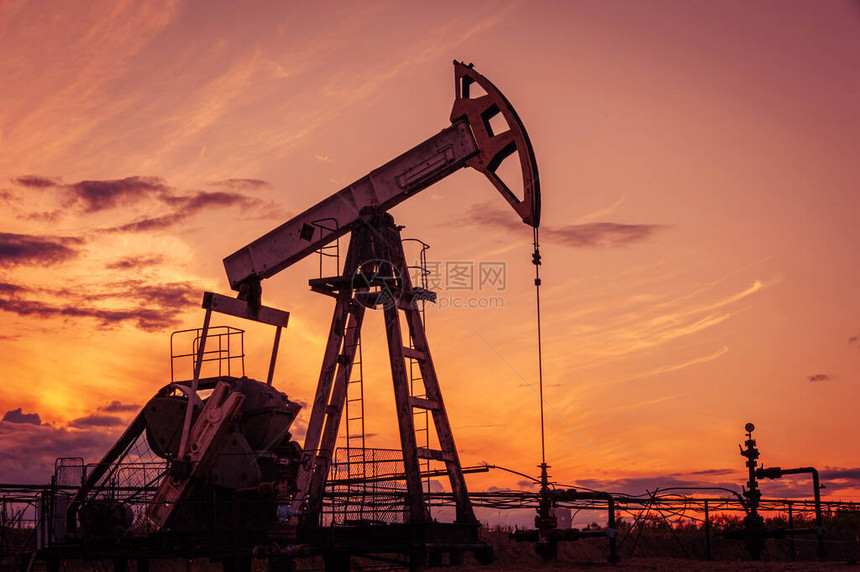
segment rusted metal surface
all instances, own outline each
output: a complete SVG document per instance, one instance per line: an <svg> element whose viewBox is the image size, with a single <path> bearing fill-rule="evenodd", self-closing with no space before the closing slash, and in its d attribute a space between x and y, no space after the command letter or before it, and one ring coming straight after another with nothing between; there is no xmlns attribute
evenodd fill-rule
<svg viewBox="0 0 860 572"><path fill-rule="evenodd" d="M147 516L157 529L162 528L178 504L188 487L192 485L199 470L203 467L203 463L219 453L224 444L225 429L237 414L245 398L241 393L230 391L226 383L219 383L203 408L189 433L187 450L184 452L180 444L181 461L172 467L171 475L163 479L149 510ZM186 418L190 424L190 415Z"/></svg>
<svg viewBox="0 0 860 572"><path fill-rule="evenodd" d="M527 224L538 228L540 220L540 185L535 154L524 126L513 107L495 85L469 65L455 61L455 101L451 115L452 123L465 118L472 129L479 150L478 154L467 159L467 165L484 174ZM517 197L508 184L498 176L497 170L501 163L513 153L517 153L522 174L523 198ZM508 129L497 133L493 131L490 120L500 113L503 117ZM487 95L472 97L471 88L476 83Z"/></svg>
<svg viewBox="0 0 860 572"><path fill-rule="evenodd" d="M359 218L359 210L365 206L376 205L386 209L391 208L423 189L465 166L466 159L478 151L467 122L462 121L455 124L358 180L334 195L317 204L224 259L224 265L232 288L238 290L241 284L251 279L268 278L348 232ZM314 222L321 219L333 219L338 222L329 230L314 226Z"/></svg>
<svg viewBox="0 0 860 572"><path fill-rule="evenodd" d="M271 325L280 328L287 327L289 319L289 312L274 308L263 306L255 306L245 301L210 292L204 292L202 307L220 313Z"/></svg>

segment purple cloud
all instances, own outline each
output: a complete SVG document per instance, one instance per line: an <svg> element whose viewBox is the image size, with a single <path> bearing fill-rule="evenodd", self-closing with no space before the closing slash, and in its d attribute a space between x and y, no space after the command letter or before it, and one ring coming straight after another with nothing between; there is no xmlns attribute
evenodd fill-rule
<svg viewBox="0 0 860 572"><path fill-rule="evenodd" d="M244 209L257 205L262 202L258 199L245 196L239 193L217 191L213 192L199 191L192 195L178 195L164 194L159 197L164 203L178 208L186 215L195 213L208 208L238 206Z"/></svg>
<svg viewBox="0 0 860 572"><path fill-rule="evenodd" d="M148 284L137 279L113 284L108 290L88 292L85 297L72 290L43 288L29 289L14 284L0 283L0 311L38 318L90 318L100 321L103 326L109 326L130 323L145 331L158 331L174 326L179 322L178 313L199 304L200 292L196 286L190 283ZM115 308L96 307L93 302L105 299L119 299L136 303L137 307ZM49 302L30 298L34 293L63 299L59 302Z"/></svg>
<svg viewBox="0 0 860 572"><path fill-rule="evenodd" d="M246 189L248 190L255 189L253 190L272 187L267 181L258 179L236 178L230 178L214 182L208 184L211 186L217 186L240 190Z"/></svg>
<svg viewBox="0 0 860 572"><path fill-rule="evenodd" d="M41 188L54 187L60 184L57 180L52 178L34 175L26 175L22 176L11 178L12 182L18 185L31 188Z"/></svg>
<svg viewBox="0 0 860 572"><path fill-rule="evenodd" d="M226 192L210 192L200 191L192 195L180 195L169 193L163 193L158 196L159 201L172 208L174 212L154 217L144 217L128 223L103 229L102 232L111 233L126 233L149 232L170 228L184 222L192 216L200 212L213 208L239 207L243 211L264 204L259 199L248 197L238 193Z"/></svg>
<svg viewBox="0 0 860 572"><path fill-rule="evenodd" d="M124 425L123 420L116 416L94 413L83 417L75 419L69 423L69 427L77 428L100 427L112 427Z"/></svg>
<svg viewBox="0 0 860 572"><path fill-rule="evenodd" d="M98 410L109 413L120 413L135 412L139 410L141 406L137 404L123 404L118 401L113 401L105 406L99 407Z"/></svg>
<svg viewBox="0 0 860 572"><path fill-rule="evenodd" d="M541 225L541 236L544 240L573 247L595 248L604 247L621 247L647 240L668 227L660 224L630 224L607 222L597 222L554 227L546 225ZM456 225L469 224L487 227L493 227L507 231L527 233L529 228L518 220L513 212L503 210L490 203L484 203L472 206L468 214L457 221Z"/></svg>
<svg viewBox="0 0 860 572"><path fill-rule="evenodd" d="M28 316L40 318L54 318L58 317L79 318L92 318L98 320L105 326L131 322L144 331L158 331L175 325L179 322L174 312L160 309L139 308L127 309L109 309L72 305L54 305L38 301L33 301L13 299L0 299L0 311L8 312L22 316Z"/></svg>
<svg viewBox="0 0 860 572"><path fill-rule="evenodd" d="M121 179L107 180L86 180L62 187L66 195L66 206L77 204L81 206L84 212L92 213L135 203L148 196L158 193L166 193L171 191L160 177L148 177L132 176Z"/></svg>
<svg viewBox="0 0 860 572"><path fill-rule="evenodd" d="M0 232L0 267L7 267L21 265L38 265L45 266L60 263L79 255L79 251L76 247L82 243L82 239L69 237L43 236L7 233Z"/></svg>
<svg viewBox="0 0 860 572"><path fill-rule="evenodd" d="M2 421L19 424L24 424L41 425L41 419L37 413L24 413L20 407L16 409L7 411L3 416Z"/></svg>
<svg viewBox="0 0 860 572"><path fill-rule="evenodd" d="M16 216L18 220L29 221L33 221L51 223L57 222L61 219L62 211L58 210L53 211L44 211L28 213Z"/></svg>
<svg viewBox="0 0 860 572"><path fill-rule="evenodd" d="M14 295L25 290L23 287L15 284L0 282L0 294L9 295Z"/></svg>
<svg viewBox="0 0 860 572"><path fill-rule="evenodd" d="M612 247L623 246L646 240L666 227L662 225L650 224L627 224L604 222L599 222L548 228L543 235L552 241L575 247Z"/></svg>
<svg viewBox="0 0 860 572"><path fill-rule="evenodd" d="M123 233L149 232L172 227L183 222L191 216L206 209L236 207L244 210L265 205L260 199L247 196L242 193L269 187L269 183L259 179L231 178L209 183L226 190L181 193L169 186L160 176L131 176L123 178L99 180L83 180L69 184L63 184L57 179L34 175L24 175L10 179L17 185L53 193L60 197L64 209L73 208L87 214L96 213L120 207L135 205L143 201L148 201L158 206L162 213L157 216L145 216L132 221L102 230L102 232ZM56 222L63 213L63 209L19 214L18 219L44 222ZM7 190L1 195L8 200L16 198Z"/></svg>
<svg viewBox="0 0 860 572"><path fill-rule="evenodd" d="M53 471L55 460L60 457L82 457L85 462L96 462L115 441L120 428L90 427L75 429L56 427L46 424L38 425L27 423L18 424L8 423L0 423L0 459L2 459L2 473L4 482L41 485L49 483Z"/></svg>
<svg viewBox="0 0 860 572"><path fill-rule="evenodd" d="M121 270L135 270L147 267L156 266L163 263L164 257L160 255L136 255L121 258L105 265L106 269Z"/></svg>
<svg viewBox="0 0 860 572"><path fill-rule="evenodd" d="M188 215L177 213L153 217L145 217L129 223L103 229L100 231L107 233L131 233L155 231L170 228L180 222L185 221Z"/></svg>

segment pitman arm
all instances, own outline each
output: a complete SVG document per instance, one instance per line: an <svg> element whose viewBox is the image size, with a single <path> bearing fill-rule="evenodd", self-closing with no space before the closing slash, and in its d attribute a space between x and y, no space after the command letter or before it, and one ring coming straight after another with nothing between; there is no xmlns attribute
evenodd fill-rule
<svg viewBox="0 0 860 572"><path fill-rule="evenodd" d="M223 260L231 287L250 301L259 303L259 282L286 268L347 232L359 219L359 210L372 205L386 211L462 167L470 166L485 174L526 223L534 227L539 225L540 205L539 182L534 154L524 127L510 104L494 85L468 65L454 61L456 90L451 126L278 227ZM519 199L495 173L502 161L517 151L523 175L524 198ZM506 131L494 135L489 121L500 112L509 126ZM479 84L487 94L470 99L470 85Z"/></svg>

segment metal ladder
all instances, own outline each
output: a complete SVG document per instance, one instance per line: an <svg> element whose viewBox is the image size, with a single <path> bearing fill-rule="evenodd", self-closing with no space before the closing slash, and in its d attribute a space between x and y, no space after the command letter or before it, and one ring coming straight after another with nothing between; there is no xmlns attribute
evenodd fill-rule
<svg viewBox="0 0 860 572"><path fill-rule="evenodd" d="M430 247L427 243L415 238L402 239L403 243L413 242L418 244L419 249L417 264L406 267L411 271L415 271L415 282L412 286L418 286L424 290L428 290L428 277L430 273L427 267L427 261L426 254ZM430 450L430 410L421 408L413 408L413 423L417 446ZM415 357L407 356L408 362L409 386L410 398L427 399L426 390L421 372L419 360ZM419 463L421 472L426 475L423 481L424 490L428 497L427 503L428 509L432 511L431 503L429 497L431 482L430 475L430 459L421 459ZM426 329L426 300L422 299L420 303L420 318ZM415 340L409 335L409 349L415 350Z"/></svg>
<svg viewBox="0 0 860 572"><path fill-rule="evenodd" d="M362 355L360 331L351 332L356 328L348 323L344 333L344 353L351 353L347 350L354 350L354 357L350 377L346 382L345 417L346 479L361 479L360 483L347 485L348 494L344 500L343 509L344 522L348 518L351 506L356 505L358 509L357 514L351 515L360 519L364 518L365 497L367 492L366 473L367 460L366 455L366 435L364 417L364 397ZM355 335L355 344L347 347L347 341L351 338L350 333Z"/></svg>

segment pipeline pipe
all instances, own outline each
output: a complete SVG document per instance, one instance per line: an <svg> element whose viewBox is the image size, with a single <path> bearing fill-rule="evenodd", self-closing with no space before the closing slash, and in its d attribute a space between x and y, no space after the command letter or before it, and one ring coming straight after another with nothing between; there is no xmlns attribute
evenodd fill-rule
<svg viewBox="0 0 860 572"><path fill-rule="evenodd" d="M567 490L565 491L556 491L553 500L558 501L595 500L603 500L607 501L608 517L608 528L604 531L568 531L567 535L556 529L550 533L550 541L556 542L560 540L577 540L581 538L603 536L607 536L609 540L609 555L607 559L610 563L614 564L618 562L617 542L618 532L616 527L615 506L615 500L611 493L599 491L583 491ZM537 529L529 531L518 531L513 538L522 541L539 541L541 535Z"/></svg>
<svg viewBox="0 0 860 572"><path fill-rule="evenodd" d="M595 492L574 492L574 500L583 499L601 499L607 501L608 509L608 529L606 533L609 538L609 552L608 561L612 564L618 563L619 559L617 552L617 540L618 532L616 528L615 507L615 501L612 495L607 492L593 491Z"/></svg>
<svg viewBox="0 0 860 572"><path fill-rule="evenodd" d="M808 473L812 475L814 492L815 520L815 531L818 537L818 556L819 560L824 560L825 556L825 551L823 529L823 517L821 507L819 474L816 468L812 467L804 467L789 469L783 469L780 467L763 467L755 470L755 477L759 478L778 479L785 475L802 474Z"/></svg>
<svg viewBox="0 0 860 572"><path fill-rule="evenodd" d="M798 474L811 473L813 481L815 512L815 518L816 532L818 539L818 554L819 560L824 560L825 556L825 550L823 530L823 517L821 508L820 491L820 483L819 474L816 468L812 467L800 467L802 468L784 469L781 471L783 475L792 474Z"/></svg>

